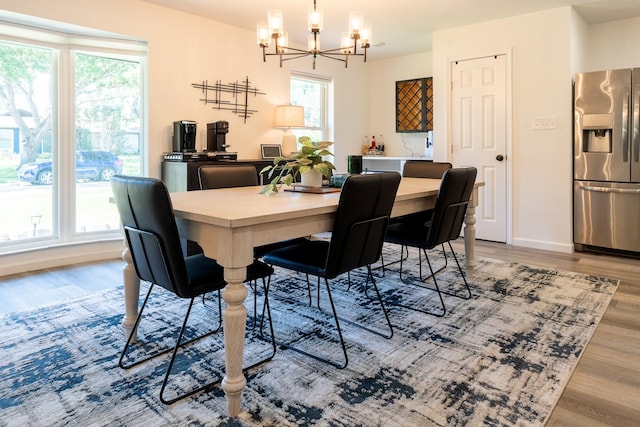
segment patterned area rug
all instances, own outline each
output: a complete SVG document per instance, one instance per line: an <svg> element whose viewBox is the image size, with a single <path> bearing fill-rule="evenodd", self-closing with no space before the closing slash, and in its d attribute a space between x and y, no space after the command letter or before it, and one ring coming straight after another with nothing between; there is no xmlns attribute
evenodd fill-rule
<svg viewBox="0 0 640 427"><path fill-rule="evenodd" d="M340 370L288 349L279 348L273 360L247 373L247 384L243 397L243 411L238 418L225 417L226 401L220 387L167 407L159 402L158 394L168 357L161 357L129 370L120 370L117 362L124 336L121 325L123 309L122 289L107 291L64 304L3 316L0 320L0 426L120 425L124 426L199 425L245 426L389 426L543 425L561 394L583 350L592 335L618 284L613 280L480 258L469 282L474 296L469 300L445 295L448 314L440 318L388 305L395 334L388 340L356 325L385 332L385 322L377 302L364 295L364 271L350 274L351 288L346 275L332 281L332 292L348 349L349 366ZM312 283L312 306L303 276L278 270L269 294L277 340L294 342L296 346L339 361L341 356L326 292L322 287L318 309L316 282ZM157 291L140 329L140 346L146 350L171 343L176 329L166 327L165 318L177 326L186 305ZM216 335L188 348L177 363L189 370L171 383L170 390L191 385L194 377L202 382L221 372L223 365L221 337ZM377 273L377 282L385 300L410 302L435 310L437 296L433 291L416 286L417 266L412 262L401 283L396 272ZM204 331L216 320L217 304L214 299L194 308L191 332ZM244 365L269 350L256 328L248 330ZM438 275L440 284L457 294L461 289L455 265L450 259L449 268ZM251 323L253 319L252 291L246 301ZM398 255L392 248L385 248L387 261ZM258 315L261 311L262 295L258 296ZM435 252L434 264L443 262Z"/></svg>

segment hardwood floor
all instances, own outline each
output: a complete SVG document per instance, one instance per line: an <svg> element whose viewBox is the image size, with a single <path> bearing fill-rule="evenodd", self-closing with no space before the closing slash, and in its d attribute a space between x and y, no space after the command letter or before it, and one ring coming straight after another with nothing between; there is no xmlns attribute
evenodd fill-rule
<svg viewBox="0 0 640 427"><path fill-rule="evenodd" d="M493 258L611 278L620 280L620 285L586 349L563 394L547 423L548 427L567 426L639 426L640 418L640 260L587 253L567 254L537 250L479 241L476 248L476 256ZM59 303L69 298L122 285L122 261L112 260L107 262L84 264L62 269L55 269L0 278L0 313L24 310L38 306ZM463 252L463 243L461 238L453 244L456 250Z"/></svg>

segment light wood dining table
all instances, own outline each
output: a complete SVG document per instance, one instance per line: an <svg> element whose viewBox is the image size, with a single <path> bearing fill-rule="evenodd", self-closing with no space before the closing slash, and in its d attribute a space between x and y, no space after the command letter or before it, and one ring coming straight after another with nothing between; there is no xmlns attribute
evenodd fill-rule
<svg viewBox="0 0 640 427"><path fill-rule="evenodd" d="M247 311L243 303L249 292L244 282L246 275L246 266L252 263L254 247L291 238L307 236L331 230L340 192L317 194L283 191L267 196L259 193L261 186L170 193L180 236L199 243L207 257L216 259L224 268L224 276L227 283L222 295L225 302L223 319L226 372L222 384L227 400L228 415L237 416L241 411L241 399L246 380L242 372L243 354ZM393 217L421 211L433 207L437 196L440 183L440 179L402 178L392 212ZM136 333L133 328L138 311L140 285L126 248L124 253L125 315L123 322L127 334ZM478 197L478 187L483 186L483 182L476 182L465 218L464 234L467 269L472 268L474 261L475 213Z"/></svg>

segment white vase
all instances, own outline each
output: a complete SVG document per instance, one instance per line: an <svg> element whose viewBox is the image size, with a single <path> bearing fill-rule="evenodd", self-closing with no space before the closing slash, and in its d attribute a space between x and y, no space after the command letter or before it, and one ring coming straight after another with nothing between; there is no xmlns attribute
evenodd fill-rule
<svg viewBox="0 0 640 427"><path fill-rule="evenodd" d="M312 169L305 173L301 174L301 184L306 187L322 187L322 183L323 175L317 171Z"/></svg>

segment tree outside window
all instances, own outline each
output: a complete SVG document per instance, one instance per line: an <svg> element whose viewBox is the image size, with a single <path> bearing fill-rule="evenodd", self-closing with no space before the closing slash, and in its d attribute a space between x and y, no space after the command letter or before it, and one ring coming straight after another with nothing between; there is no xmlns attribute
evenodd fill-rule
<svg viewBox="0 0 640 427"><path fill-rule="evenodd" d="M119 233L119 218L114 204L110 203L111 191L109 180L114 173L138 175L143 171L141 152L142 141L143 57L120 54L105 54L99 50L72 51L63 46L42 48L38 42L30 45L2 41L0 33L0 204L5 207L0 224L0 253L12 252L12 248L36 248L39 242L47 246L52 239L63 241L85 235L93 235L89 240L99 240L100 236ZM70 82L75 91L60 91L61 81ZM59 139L57 135L72 135L68 140ZM69 106L68 110L56 110L61 105Z"/></svg>

